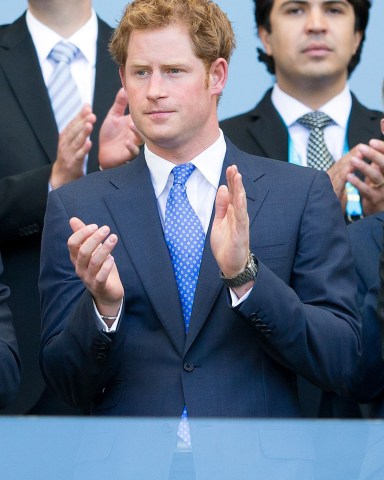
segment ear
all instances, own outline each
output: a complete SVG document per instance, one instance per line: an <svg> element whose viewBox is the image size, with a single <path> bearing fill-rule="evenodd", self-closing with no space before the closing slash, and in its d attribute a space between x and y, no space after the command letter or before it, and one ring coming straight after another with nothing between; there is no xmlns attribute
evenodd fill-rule
<svg viewBox="0 0 384 480"><path fill-rule="evenodd" d="M227 61L223 58L217 58L212 64L209 70L209 87L212 94L217 96L221 94L226 84L228 76L228 65Z"/></svg>
<svg viewBox="0 0 384 480"><path fill-rule="evenodd" d="M384 119L381 119L381 130L384 136Z"/></svg>
<svg viewBox="0 0 384 480"><path fill-rule="evenodd" d="M354 48L354 55L358 49L362 39L363 33L364 32L359 31L355 31Z"/></svg>
<svg viewBox="0 0 384 480"><path fill-rule="evenodd" d="M261 26L258 29L258 35L264 47L266 54L271 56L272 55L272 51L270 45L270 34L266 29L265 27Z"/></svg>
<svg viewBox="0 0 384 480"><path fill-rule="evenodd" d="M122 84L123 87L126 92L125 72L124 68L125 67L121 66L119 68L119 74Z"/></svg>

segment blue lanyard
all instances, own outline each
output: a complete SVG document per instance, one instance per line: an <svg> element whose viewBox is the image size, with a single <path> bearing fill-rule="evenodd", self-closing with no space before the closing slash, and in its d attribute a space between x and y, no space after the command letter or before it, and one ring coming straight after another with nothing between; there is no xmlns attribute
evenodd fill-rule
<svg viewBox="0 0 384 480"><path fill-rule="evenodd" d="M363 216L362 208L361 203L359 191L350 183L347 181L346 186L347 197L346 214L350 221L354 220ZM301 166L303 164L300 156L296 150L290 134L288 132L288 162ZM349 149L347 138L345 138L344 146L343 151L343 155L346 155Z"/></svg>

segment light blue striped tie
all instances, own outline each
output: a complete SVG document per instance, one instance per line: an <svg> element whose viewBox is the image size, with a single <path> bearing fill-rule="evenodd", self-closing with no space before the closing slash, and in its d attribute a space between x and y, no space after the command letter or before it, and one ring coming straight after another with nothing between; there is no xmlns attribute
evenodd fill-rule
<svg viewBox="0 0 384 480"><path fill-rule="evenodd" d="M55 62L55 67L47 86L49 95L51 99L51 104L56 120L58 131L61 132L80 110L82 103L78 88L72 76L70 68L70 64L79 52L79 49L73 44L60 41L54 47L49 54L48 58Z"/></svg>
<svg viewBox="0 0 384 480"><path fill-rule="evenodd" d="M188 199L186 191L186 182L196 167L192 164L188 163L173 168L174 181L167 200L166 209L164 234L171 258L181 303L186 333L188 333L194 298L205 241L205 234L199 218L193 209ZM177 434L185 443L190 448L191 442L186 405L183 410Z"/></svg>

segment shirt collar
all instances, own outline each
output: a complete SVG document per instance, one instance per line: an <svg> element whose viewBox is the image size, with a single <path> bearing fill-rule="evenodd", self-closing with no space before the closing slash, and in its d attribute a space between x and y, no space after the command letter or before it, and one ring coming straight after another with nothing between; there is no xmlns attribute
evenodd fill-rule
<svg viewBox="0 0 384 480"><path fill-rule="evenodd" d="M226 151L226 145L223 133L220 129L219 138L208 148L193 159L191 161L207 181L217 190L221 174L222 167ZM166 187L171 171L176 165L166 160L150 151L145 144L144 151L145 159L150 172L151 177L155 192L156 198L160 196Z"/></svg>
<svg viewBox="0 0 384 480"><path fill-rule="evenodd" d="M95 12L92 8L91 16L89 20L76 32L69 38L65 39L35 18L29 10L27 10L26 17L27 25L35 46L40 63L46 60L53 47L61 40L72 43L77 46L86 60L94 67L96 63L96 47L98 31L98 26L97 17Z"/></svg>
<svg viewBox="0 0 384 480"><path fill-rule="evenodd" d="M300 102L296 99L282 91L279 86L275 83L272 93L272 102L282 118L287 127L291 126L303 115L312 111L310 108ZM343 128L346 128L352 105L352 99L349 87L347 84L342 91L328 102L319 108L318 110L326 114L338 125Z"/></svg>

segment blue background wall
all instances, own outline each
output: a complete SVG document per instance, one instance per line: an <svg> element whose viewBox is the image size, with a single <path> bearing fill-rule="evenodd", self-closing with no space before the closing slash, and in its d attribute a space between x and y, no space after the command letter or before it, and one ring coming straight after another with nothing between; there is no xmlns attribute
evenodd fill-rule
<svg viewBox="0 0 384 480"><path fill-rule="evenodd" d="M219 115L221 119L246 111L254 106L268 87L272 84L273 78L266 71L265 67L257 61L256 48L259 44L255 30L253 0L215 0L228 15L233 24L237 39L238 45L230 65L230 78L219 107ZM381 86L384 75L384 58L383 54L384 38L384 0L373 0L367 32L367 37L364 47L362 60L350 79L350 86L362 103L372 108L382 110L381 91ZM94 0L94 7L98 14L112 26L115 26L121 15L127 0ZM17 18L25 9L27 4L26 0L0 0L0 23L8 23Z"/></svg>

